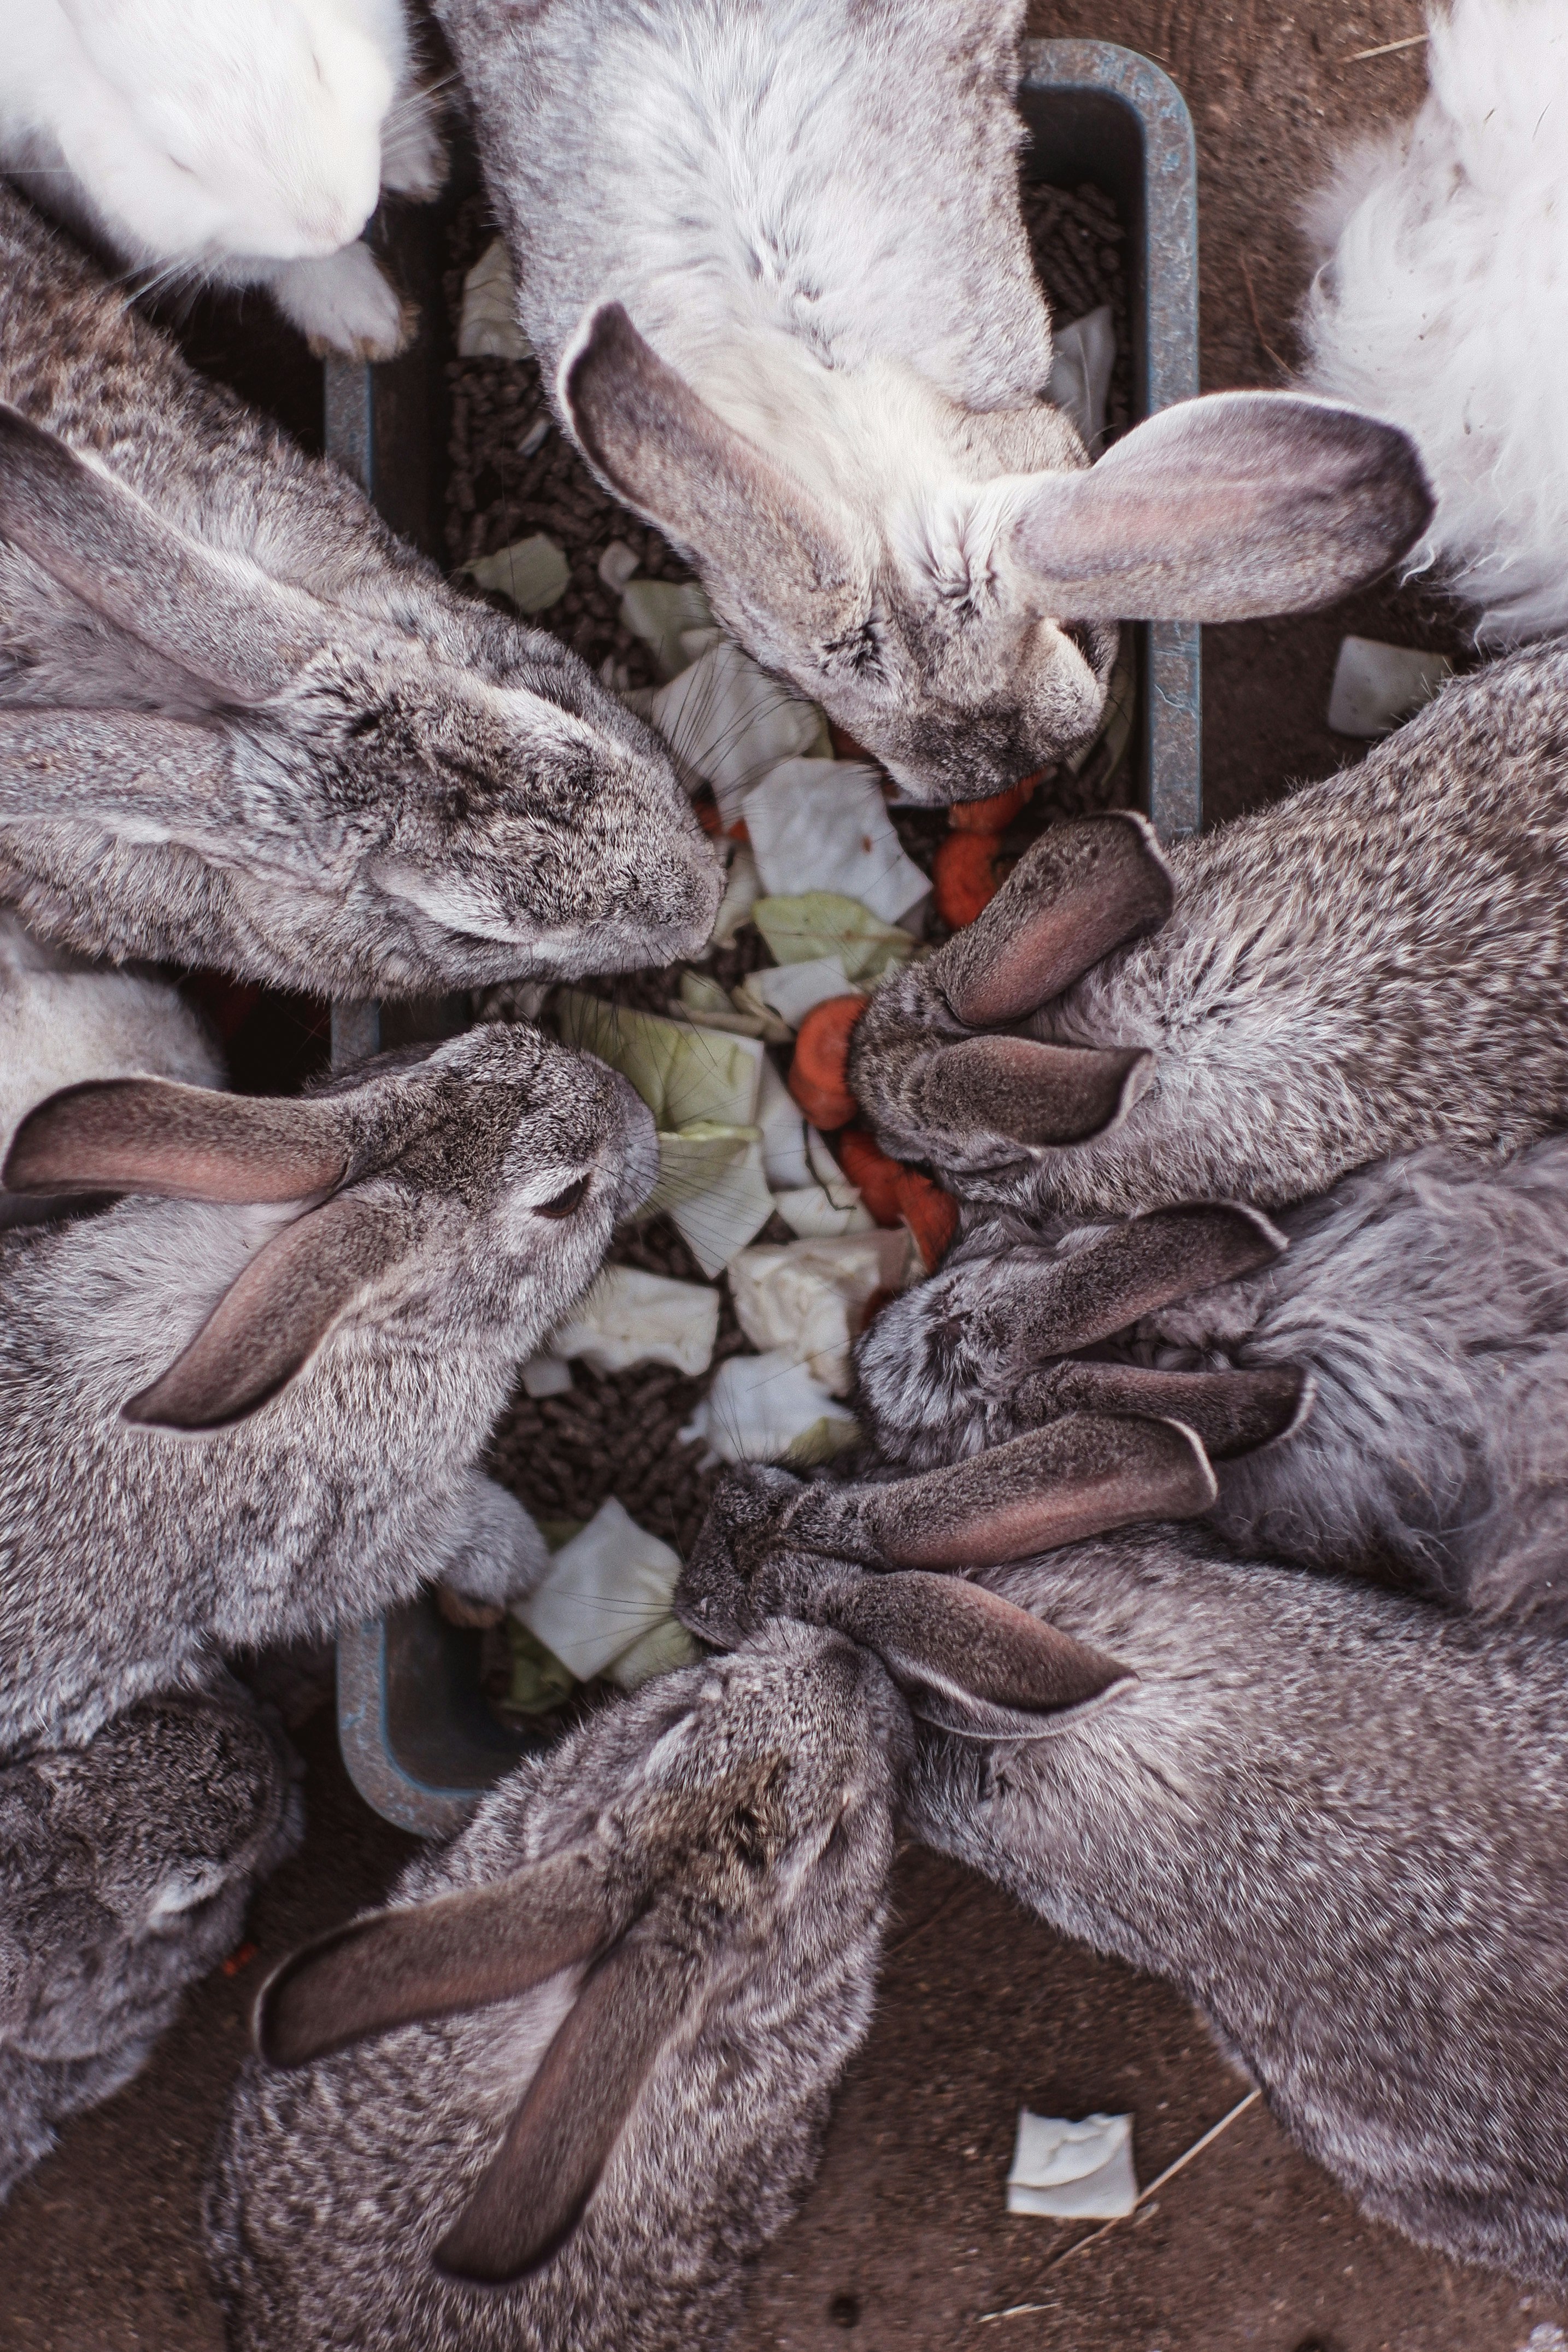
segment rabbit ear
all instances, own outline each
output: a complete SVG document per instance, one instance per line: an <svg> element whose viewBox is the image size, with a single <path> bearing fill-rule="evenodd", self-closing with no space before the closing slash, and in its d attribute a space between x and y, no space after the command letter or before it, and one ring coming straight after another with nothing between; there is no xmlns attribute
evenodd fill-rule
<svg viewBox="0 0 1568 2352"><path fill-rule="evenodd" d="M1079 618L1225 621L1304 610L1326 604L1382 572L1413 546L1435 505L1415 446L1396 427L1333 404L1283 393L1238 392L1190 401L1162 411L1129 434L1088 471L1046 475L1030 483L1011 529L1011 552L1031 581L1040 611Z"/></svg>
<svg viewBox="0 0 1568 2352"><path fill-rule="evenodd" d="M1010 1035L974 1037L934 1050L910 1081L910 1099L917 1124L941 1131L989 1130L1030 1148L1063 1148L1102 1136L1117 1127L1155 1079L1155 1055L1134 1047L1097 1049L1057 1045Z"/></svg>
<svg viewBox="0 0 1568 2352"><path fill-rule="evenodd" d="M389 1910L329 1933L292 1954L264 1985L256 2004L254 2029L258 2054L276 2067L298 2067L369 2036L516 1998L564 1968L591 1960L618 1930L591 1854L573 1851L532 1866L500 1883L444 1895L418 1906Z"/></svg>
<svg viewBox="0 0 1568 2352"><path fill-rule="evenodd" d="M227 701L255 704L267 700L284 688L327 637L320 609L308 594L274 581L252 562L207 547L172 524L135 491L101 467L85 462L57 437L0 402L0 533L20 547L55 580L113 625L174 661Z"/></svg>
<svg viewBox="0 0 1568 2352"><path fill-rule="evenodd" d="M1058 994L1119 945L1156 929L1167 919L1175 899L1173 879L1147 820L1127 811L1053 825L1016 868L982 913L942 948L928 967L956 1018L969 1026L983 1027L1018 1020Z"/></svg>
<svg viewBox="0 0 1568 2352"><path fill-rule="evenodd" d="M1076 1640L986 1589L950 1576L897 1572L863 1576L836 1590L824 1602L822 1613L860 1644L876 1653L898 1682L915 1685L937 1705L930 1711L953 1727L996 1737L1009 1716L1051 1717L1086 1705L1135 1676L1116 1659Z"/></svg>
<svg viewBox="0 0 1568 2352"><path fill-rule="evenodd" d="M242 1097L157 1077L91 1080L60 1090L32 1109L19 1125L0 1173L0 1186L16 1192L86 1193L114 1191L232 1202L278 1202L302 1199L337 1184L347 1172L350 1146L340 1103L329 1100Z"/></svg>
<svg viewBox="0 0 1568 2352"><path fill-rule="evenodd" d="M861 619L862 590L854 583L852 554L823 509L756 445L720 418L640 335L622 304L609 302L592 313L561 365L560 403L591 462L627 502L733 578L766 578L775 606L781 592L795 606L793 625L818 638L833 639Z"/></svg>
<svg viewBox="0 0 1568 2352"><path fill-rule="evenodd" d="M495 2158L434 2255L438 2268L455 2277L498 2286L540 2266L560 2248L577 2225L666 2038L677 2024L692 1993L692 1963L666 1943L634 1937L616 1947L591 1974L554 2039Z"/></svg>
<svg viewBox="0 0 1568 2352"><path fill-rule="evenodd" d="M1312 1377L1298 1366L1285 1365L1217 1371L1173 1371L1089 1360L1057 1367L1050 1376L1052 1398L1059 1408L1091 1414L1167 1417L1191 1429L1212 1461L1228 1460L1291 1435L1306 1422L1316 1392Z"/></svg>
<svg viewBox="0 0 1568 2352"><path fill-rule="evenodd" d="M192 1431L216 1429L246 1417L271 1399L299 1372L354 1293L397 1258L403 1240L401 1222L389 1208L350 1192L298 1219L265 1247L225 1295L197 1336L161 1378L125 1403L120 1417L131 1423Z"/></svg>
<svg viewBox="0 0 1568 2352"><path fill-rule="evenodd" d="M936 1569L981 1568L1008 1562L1147 1518L1182 1519L1197 1516L1214 1503L1218 1488L1200 1443L1190 1429L1170 1420L1125 1420L1074 1412L1035 1432L956 1465L884 1486L862 1489L857 1514L882 1557L892 1566Z"/></svg>
<svg viewBox="0 0 1568 2352"><path fill-rule="evenodd" d="M1078 1249L1017 1268L1004 1301L1008 1326L1019 1333L1034 1362L1064 1356L1103 1340L1165 1306L1258 1270L1274 1262L1287 1248L1284 1237L1260 1212L1237 1202L1198 1202L1134 1216Z"/></svg>

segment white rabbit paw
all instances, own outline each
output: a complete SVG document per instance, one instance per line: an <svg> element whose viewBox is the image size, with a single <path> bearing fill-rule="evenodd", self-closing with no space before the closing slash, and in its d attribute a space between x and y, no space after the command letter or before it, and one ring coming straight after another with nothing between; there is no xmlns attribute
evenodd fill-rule
<svg viewBox="0 0 1568 2352"><path fill-rule="evenodd" d="M438 1597L440 1607L452 1622L482 1627L498 1622L508 1603L524 1598L538 1584L549 1563L548 1547L535 1522L512 1494L488 1478L476 1473L465 1486L452 1528L451 1549L442 1571Z"/></svg>
<svg viewBox="0 0 1568 2352"><path fill-rule="evenodd" d="M418 316L393 286L363 240L359 240L327 257L282 264L267 280L280 311L304 333L316 357L338 356L371 362L391 359L406 346Z"/></svg>

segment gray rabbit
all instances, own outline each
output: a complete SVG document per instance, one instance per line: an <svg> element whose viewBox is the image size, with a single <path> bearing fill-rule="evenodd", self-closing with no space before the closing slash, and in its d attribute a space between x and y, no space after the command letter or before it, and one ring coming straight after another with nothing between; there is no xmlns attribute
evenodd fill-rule
<svg viewBox="0 0 1568 2352"><path fill-rule="evenodd" d="M441 1577L472 1601L494 1602L529 1589L547 1559L534 1523L476 1465L523 1360L597 1270L617 1218L642 1202L656 1171L652 1119L623 1078L519 1025L476 1029L427 1053L391 1054L312 1097L251 1099L150 1078L85 1083L50 1098L22 1121L0 1179L12 1192L131 1192L105 1215L1 1239L0 1527L7 1564L0 1592L0 1756L26 1744L80 1742L133 1698L196 1676L216 1651L325 1634Z"/></svg>
<svg viewBox="0 0 1568 2352"><path fill-rule="evenodd" d="M1351 1168L1435 1141L1463 1152L1511 1150L1568 1120L1568 647L1546 644L1449 684L1433 704L1353 769L1162 856L1143 819L1120 814L1052 826L1027 854L976 922L878 988L852 1038L850 1079L880 1140L895 1154L928 1160L965 1200L1022 1209L1123 1213L1197 1199L1237 1198L1274 1205L1323 1192Z"/></svg>
<svg viewBox="0 0 1568 2352"><path fill-rule="evenodd" d="M1081 1702L1044 1722L999 1724L991 1740L925 1727L904 1807L914 1833L992 1878L1062 1932L1172 1980L1196 2002L1290 2133L1372 2212L1423 2244L1562 2287L1568 2283L1568 1667L1560 1642L1515 1627L1487 1627L1354 1582L1226 1557L1212 1538L1168 1528L1082 1543L959 1581L977 1600L1031 1611L1082 1665ZM768 1472L740 1478L711 1518L677 1598L694 1629L737 1639L777 1612L810 1618L898 1580L866 1561L864 1503L845 1512L852 1549L832 1550L831 1494ZM880 1489L884 1523L908 1536L925 1527L927 1566L965 1569L1019 1553L1019 1486L1005 1447L946 1475L965 1503L935 1529L918 1481Z"/></svg>
<svg viewBox="0 0 1568 2352"><path fill-rule="evenodd" d="M1120 617L1224 619L1322 604L1390 565L1423 529L1431 505L1415 451L1398 432L1353 411L1287 394L1224 394L1169 409L1133 431L1092 470L1072 424L1041 397L1051 370L1051 330L1025 236L1018 192L1019 0L435 0L472 101L487 183L518 268L518 311L565 425L604 482L689 553L721 621L752 653L878 755L909 794L936 802L995 794L1092 737L1103 710Z"/></svg>
<svg viewBox="0 0 1568 2352"><path fill-rule="evenodd" d="M1030 1723L1079 1703L1104 1668L1021 1611L950 1578L894 1574L860 1614L765 1624L733 1654L653 1681L512 1774L445 1853L413 1864L385 1910L309 1946L271 1978L257 2010L259 2052L239 2083L209 2182L206 2236L235 2352L292 2352L303 2341L345 2352L639 2352L722 2345L736 2324L750 2262L789 2215L810 2177L833 2085L868 2029L902 1783L913 1758L909 1704L964 1724Z"/></svg>
<svg viewBox="0 0 1568 2352"><path fill-rule="evenodd" d="M49 2149L63 2118L108 2097L134 2075L173 2016L184 1988L214 1966L239 1940L251 1888L298 1843L299 1807L284 1747L241 1689L225 1677L221 1688L149 1698L118 1717L81 1749L41 1752L0 1769L0 2200Z"/></svg>
<svg viewBox="0 0 1568 2352"><path fill-rule="evenodd" d="M1323 1198L1267 1218L1225 1203L1153 1212L1113 1227L996 1213L973 1223L936 1277L887 1305L856 1350L864 1416L887 1457L923 1465L951 1462L1079 1411L1176 1417L1198 1434L1217 1466L1218 1494L1207 1517L1237 1547L1322 1568L1360 1570L1483 1614L1528 1614L1559 1631L1568 1628L1563 1429L1568 1425L1568 1138L1556 1134L1500 1163L1428 1149L1350 1175Z"/></svg>
<svg viewBox="0 0 1568 2352"><path fill-rule="evenodd" d="M655 1681L511 1775L448 1851L411 1865L387 1910L307 1948L270 1980L259 2010L260 2060L243 2074L221 2139L208 2196L208 2247L235 2352L296 2352L298 2345L421 2352L449 2347L623 2351L721 2345L737 2317L747 2265L789 2216L810 2176L833 2084L870 2025L898 1779L911 1751L907 1717L886 1675L846 1640L781 1624L736 1656Z"/></svg>
<svg viewBox="0 0 1568 2352"><path fill-rule="evenodd" d="M222 967L277 985L354 998L663 963L700 948L711 927L722 876L662 745L561 645L461 594L386 530L357 487L192 370L83 256L0 184L0 889L39 934L88 953Z"/></svg>

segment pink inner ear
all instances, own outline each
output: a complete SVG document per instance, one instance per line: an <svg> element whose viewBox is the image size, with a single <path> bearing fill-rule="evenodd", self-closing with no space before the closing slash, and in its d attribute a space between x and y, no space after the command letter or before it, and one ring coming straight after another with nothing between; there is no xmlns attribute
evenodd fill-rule
<svg viewBox="0 0 1568 2352"><path fill-rule="evenodd" d="M1176 1421L1103 1418L1079 1412L958 1465L871 1491L862 1510L865 1525L890 1564L905 1568L948 1569L997 1566L1151 1517L1187 1518L1211 1507L1218 1488L1198 1439Z"/></svg>
<svg viewBox="0 0 1568 2352"><path fill-rule="evenodd" d="M12 1191L57 1192L142 1192L164 1197L252 1203L298 1200L339 1183L346 1171L346 1152L328 1120L313 1105L264 1103L162 1079L90 1081L62 1090L36 1107L18 1127L0 1181Z"/></svg>

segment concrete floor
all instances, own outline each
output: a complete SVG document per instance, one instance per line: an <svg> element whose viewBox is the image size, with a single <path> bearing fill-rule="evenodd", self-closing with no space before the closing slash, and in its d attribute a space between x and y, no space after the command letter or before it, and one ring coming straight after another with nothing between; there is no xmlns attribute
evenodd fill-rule
<svg viewBox="0 0 1568 2352"><path fill-rule="evenodd" d="M876 2026L841 2095L815 2192L761 2271L740 2341L746 2352L836 2346L1037 2352L1568 2352L1568 2311L1490 2276L1459 2271L1366 2222L1255 2106L1128 2223L1056 2266L1081 2230L1005 2215L1003 2189L1019 2105L1047 2113L1132 2110L1139 2178L1149 2181L1234 2105L1241 2091L1187 2008L1166 1988L1062 1943L942 1862L914 1853L899 1867L897 1908ZM311 1827L306 1850L260 1895L250 1929L261 1957L198 1988L150 2070L106 2108L78 2120L0 2219L0 2343L19 2352L216 2352L222 2331L205 2287L194 2228L201 2163L244 2041L244 2011L267 1964L290 1945L374 1896L409 1849L348 1787L324 1711L302 1729ZM1291 8L1273 0L1051 0L1033 13L1036 32L1116 39L1156 57L1188 95L1200 146L1205 385L1278 383L1305 276L1294 211L1334 140L1413 106L1424 84L1418 50L1353 64L1351 54L1420 30L1418 0L1354 0ZM1227 816L1341 763L1348 749L1322 724L1335 648L1347 626L1411 643L1447 643L1446 625L1410 597L1381 593L1327 616L1207 632L1205 651L1206 798L1210 817Z"/></svg>

